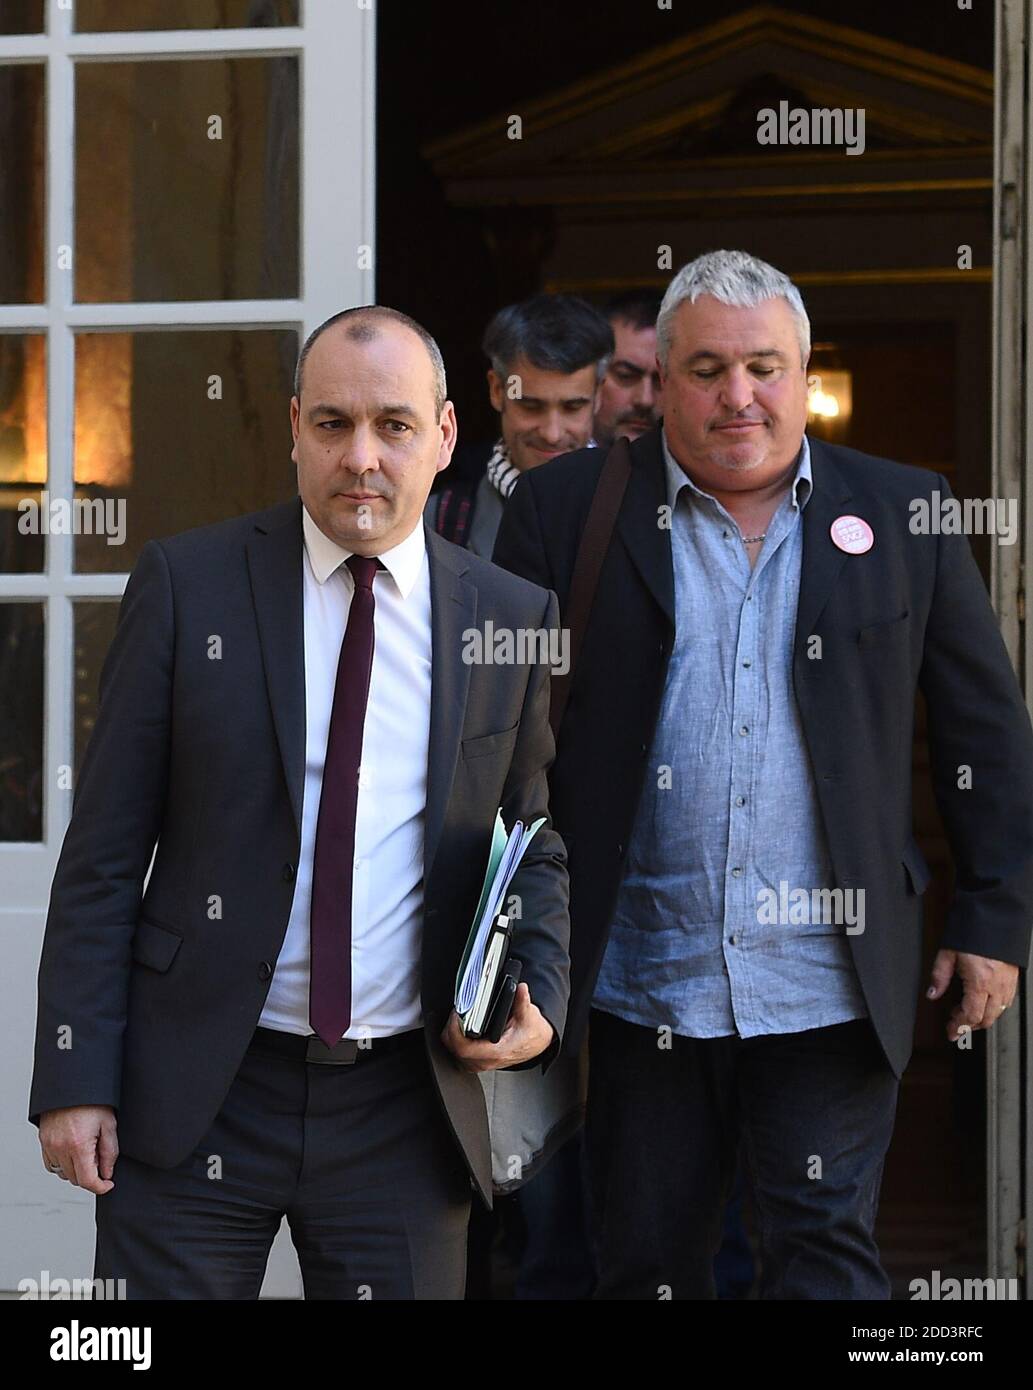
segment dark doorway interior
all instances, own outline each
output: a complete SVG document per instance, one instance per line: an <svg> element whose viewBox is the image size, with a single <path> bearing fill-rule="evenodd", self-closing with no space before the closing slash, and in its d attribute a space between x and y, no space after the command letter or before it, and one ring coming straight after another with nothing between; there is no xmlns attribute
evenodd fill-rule
<svg viewBox="0 0 1033 1390"><path fill-rule="evenodd" d="M659 8L633 0L612 4L454 0L447 6L411 6L401 0L381 0L378 36L378 299L417 316L439 338L466 442L493 436L478 340L489 317L503 303L541 288L572 289L598 301L627 282L666 280L650 259L661 242L671 245L675 267L713 245L740 245L798 276L812 318L817 366L850 373L854 411L835 437L857 448L937 469L960 495L989 495L993 7L905 6L896 1L799 0L779 8L785 22L771 33L772 70L740 78L797 91L816 81L813 50L838 69L847 106L853 75L868 93L871 138L867 157L837 165L815 156L779 175L780 194L763 185L770 172L734 143L734 100L683 131L636 160L636 97L626 76L615 79L610 131L617 143L611 156L583 163L562 133L583 116L584 84L662 49L692 55L693 36L758 15L744 4ZM899 1297L911 1278L985 1273L985 1069L981 1034L967 1054L946 1043L948 1006L923 1005L883 1188L880 1240ZM916 833L937 874L927 898L926 950L931 957L950 889L949 855L932 799L920 709L915 747ZM541 110L547 97L551 106L521 164L502 134L508 114ZM678 100L689 110L727 55L715 39L687 77ZM497 117L498 161L476 127ZM851 36L807 35L811 23L843 27ZM441 153L443 139L465 132L469 137ZM971 273L960 270L962 245L970 247ZM632 155L620 154L620 137L628 133ZM783 55L796 44L799 71Z"/></svg>

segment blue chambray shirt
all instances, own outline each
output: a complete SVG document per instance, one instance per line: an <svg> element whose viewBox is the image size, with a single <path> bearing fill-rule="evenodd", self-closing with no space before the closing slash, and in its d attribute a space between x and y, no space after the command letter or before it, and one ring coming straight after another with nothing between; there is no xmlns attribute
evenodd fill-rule
<svg viewBox="0 0 1033 1390"><path fill-rule="evenodd" d="M645 780L593 1005L632 1022L693 1037L748 1036L801 1031L868 1016L842 923L766 923L758 908L761 890L832 888L834 881L792 680L793 648L803 544L802 511L812 490L809 444L804 436L793 486L771 519L753 571L732 517L717 500L694 485L672 456L663 436L674 572L676 633Z"/></svg>

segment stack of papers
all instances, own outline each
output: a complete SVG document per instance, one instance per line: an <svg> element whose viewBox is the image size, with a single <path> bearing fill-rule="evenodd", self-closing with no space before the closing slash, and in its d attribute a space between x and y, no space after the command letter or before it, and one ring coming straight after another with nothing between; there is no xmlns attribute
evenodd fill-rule
<svg viewBox="0 0 1033 1390"><path fill-rule="evenodd" d="M455 1009L462 1019L470 1013L479 995L482 999L494 993L494 983L504 962L488 951L488 943L512 879L531 840L546 820L543 816L526 828L518 819L508 837L500 810L496 814L489 859L480 898L457 975L455 999ZM499 925L507 927L507 920L504 916Z"/></svg>

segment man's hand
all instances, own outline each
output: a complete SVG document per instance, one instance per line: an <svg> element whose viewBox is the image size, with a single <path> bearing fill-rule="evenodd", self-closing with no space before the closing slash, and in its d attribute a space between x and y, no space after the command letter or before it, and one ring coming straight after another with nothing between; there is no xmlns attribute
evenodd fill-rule
<svg viewBox="0 0 1033 1390"><path fill-rule="evenodd" d="M466 1038L461 1029L458 1016L453 1008L441 1039L463 1069L474 1073L503 1068L524 1062L543 1052L553 1040L553 1028L531 999L527 983L519 983L510 1018L497 1044Z"/></svg>
<svg viewBox="0 0 1033 1390"><path fill-rule="evenodd" d="M942 949L937 952L931 971L931 982L926 998L937 999L943 996L956 970L962 982L963 994L961 1002L954 1008L947 1026L947 1036L951 1042L956 1042L965 1026L971 1030L990 1028L1015 998L1018 980L1018 969L1016 965L968 953Z"/></svg>
<svg viewBox="0 0 1033 1390"><path fill-rule="evenodd" d="M98 1195L103 1195L115 1187L112 1178L118 1153L115 1110L110 1106L81 1105L45 1111L40 1118L39 1135L44 1167L59 1177Z"/></svg>

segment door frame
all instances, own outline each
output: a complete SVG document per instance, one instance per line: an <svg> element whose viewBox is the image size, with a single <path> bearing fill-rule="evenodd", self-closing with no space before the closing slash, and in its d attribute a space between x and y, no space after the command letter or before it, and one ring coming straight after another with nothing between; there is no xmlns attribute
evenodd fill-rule
<svg viewBox="0 0 1033 1390"><path fill-rule="evenodd" d="M1033 649L1027 639L1024 575L1033 535L1027 483L1033 463L1033 398L1027 388L1027 329L1033 319L1033 268L1029 237L1030 85L1030 24L1028 0L996 0L995 69L992 443L992 490L994 497L1017 498L1023 521L1018 545L992 547L991 592L1004 639L1030 705L1033 688ZM1033 1297L1025 1262L1026 1202L1033 1183L1033 1119L1026 1092L1031 1072L1029 1049L1033 1031L1033 994L1023 976L1016 1007L1005 1012L987 1036L987 1131L986 1136L988 1273L991 1278L1017 1279L1023 1298Z"/></svg>

